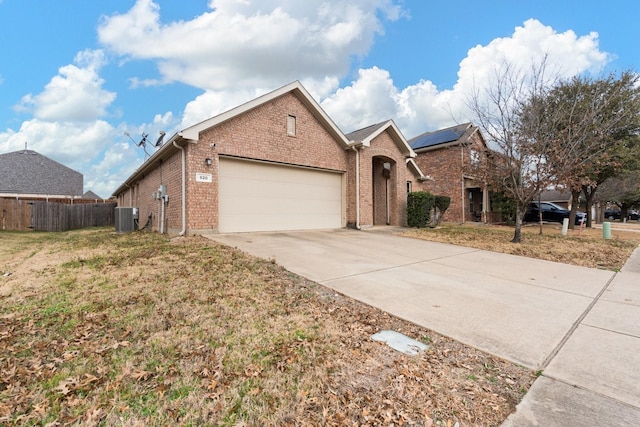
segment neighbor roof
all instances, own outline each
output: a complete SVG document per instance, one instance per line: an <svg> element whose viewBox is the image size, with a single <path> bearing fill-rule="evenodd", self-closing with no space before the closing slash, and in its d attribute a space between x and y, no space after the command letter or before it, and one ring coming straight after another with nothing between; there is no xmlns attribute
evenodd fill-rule
<svg viewBox="0 0 640 427"><path fill-rule="evenodd" d="M472 123L466 123L439 130L424 133L409 140L409 143L412 149L417 150L422 150L440 148L446 144L453 145L467 142L471 136L478 128L472 125Z"/></svg>
<svg viewBox="0 0 640 427"><path fill-rule="evenodd" d="M84 199L87 199L102 200L102 198L92 191L90 190L86 192L82 195L83 200Z"/></svg>
<svg viewBox="0 0 640 427"><path fill-rule="evenodd" d="M83 191L83 175L76 171L32 150L21 150L0 155L0 194L24 195L81 196Z"/></svg>
<svg viewBox="0 0 640 427"><path fill-rule="evenodd" d="M572 199L572 195L570 191L552 190L544 190L540 195L541 201L559 202L567 202Z"/></svg>

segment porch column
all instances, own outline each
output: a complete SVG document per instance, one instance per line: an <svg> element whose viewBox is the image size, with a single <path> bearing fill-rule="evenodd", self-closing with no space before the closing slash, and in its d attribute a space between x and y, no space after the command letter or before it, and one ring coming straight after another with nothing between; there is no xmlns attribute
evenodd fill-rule
<svg viewBox="0 0 640 427"><path fill-rule="evenodd" d="M490 211L489 206L489 194L487 186L485 185L482 190L482 198L483 207L482 214L484 223L488 223L489 222L488 217L488 212Z"/></svg>

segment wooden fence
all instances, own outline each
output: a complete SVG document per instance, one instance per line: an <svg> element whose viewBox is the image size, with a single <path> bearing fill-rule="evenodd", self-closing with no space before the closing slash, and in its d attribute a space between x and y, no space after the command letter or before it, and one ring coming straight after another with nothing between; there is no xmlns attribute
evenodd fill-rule
<svg viewBox="0 0 640 427"><path fill-rule="evenodd" d="M113 226L115 222L115 203L90 203L72 204L56 203L40 201L32 201L8 199L0 199L1 230L13 230L24 231L28 230L43 231L65 231L73 229L101 226Z"/></svg>
<svg viewBox="0 0 640 427"><path fill-rule="evenodd" d="M32 213L30 201L0 198L0 230L29 230L31 223L31 217Z"/></svg>

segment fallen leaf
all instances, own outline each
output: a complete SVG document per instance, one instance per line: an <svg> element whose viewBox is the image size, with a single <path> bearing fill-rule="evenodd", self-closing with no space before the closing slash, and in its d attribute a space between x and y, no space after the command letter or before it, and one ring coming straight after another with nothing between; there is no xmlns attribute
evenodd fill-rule
<svg viewBox="0 0 640 427"><path fill-rule="evenodd" d="M130 374L130 376L135 380L146 380L152 373L148 371L142 370L137 370Z"/></svg>

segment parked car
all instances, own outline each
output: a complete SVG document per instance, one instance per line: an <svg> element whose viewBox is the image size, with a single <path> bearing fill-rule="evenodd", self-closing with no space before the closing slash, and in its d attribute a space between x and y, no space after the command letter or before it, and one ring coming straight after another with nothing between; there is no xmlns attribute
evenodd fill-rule
<svg viewBox="0 0 640 427"><path fill-rule="evenodd" d="M539 221L539 213L541 207L542 213L542 220L548 222L563 222L564 218L569 218L571 211L551 202L540 202L540 207L538 203L539 202L532 202L529 207L525 215L524 220L528 222L535 222ZM586 223L586 214L582 212L578 211L576 213L575 224L578 225L585 221Z"/></svg>
<svg viewBox="0 0 640 427"><path fill-rule="evenodd" d="M621 209L607 209L604 213L604 217L609 220L621 220ZM633 210L628 210L626 215L627 220L631 220L640 221L640 212Z"/></svg>
<svg viewBox="0 0 640 427"><path fill-rule="evenodd" d="M604 217L609 220L619 220L621 217L621 211L618 209L608 209L604 211Z"/></svg>

